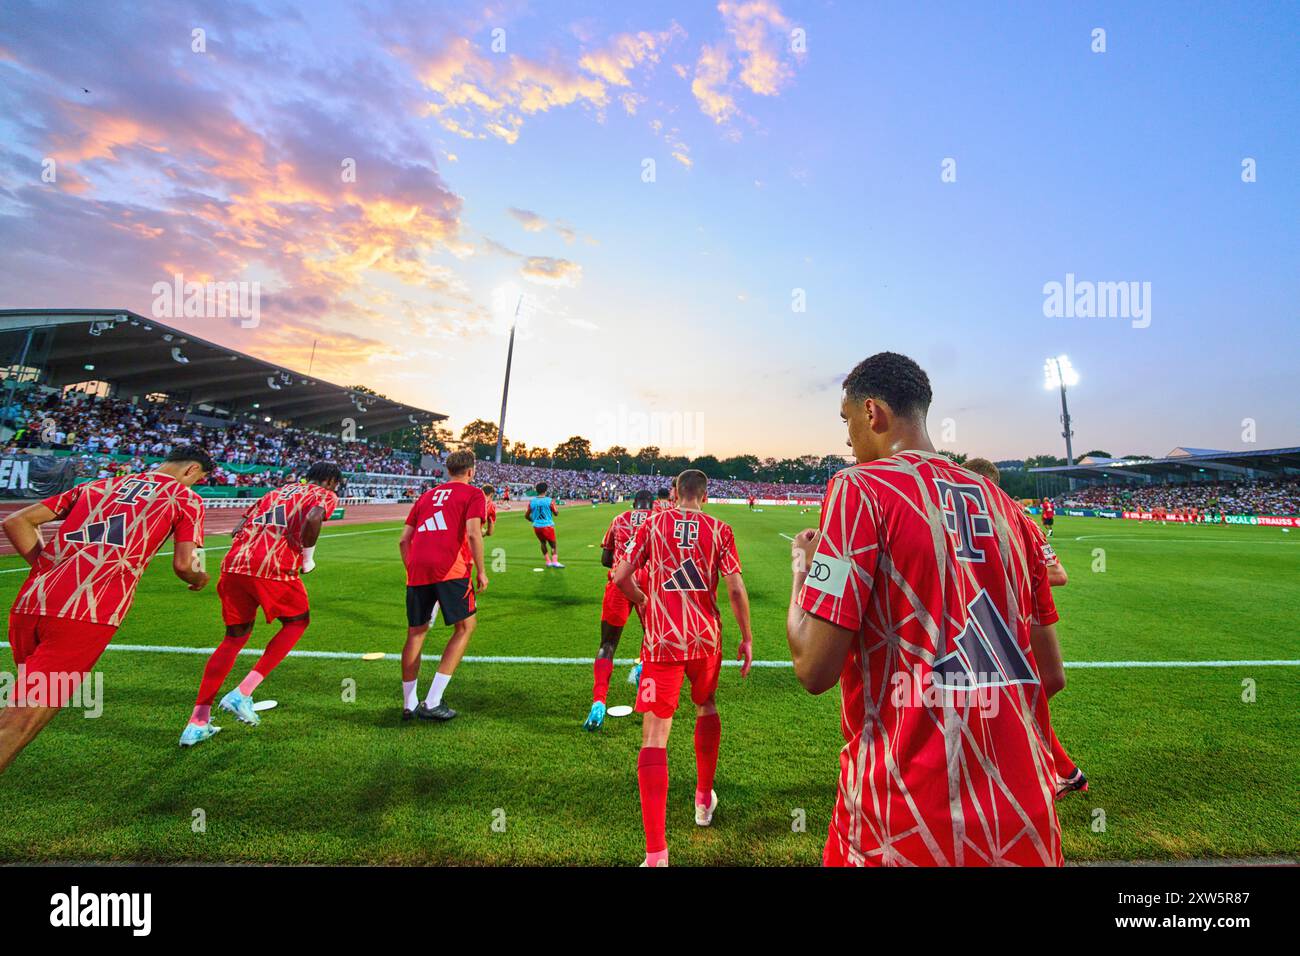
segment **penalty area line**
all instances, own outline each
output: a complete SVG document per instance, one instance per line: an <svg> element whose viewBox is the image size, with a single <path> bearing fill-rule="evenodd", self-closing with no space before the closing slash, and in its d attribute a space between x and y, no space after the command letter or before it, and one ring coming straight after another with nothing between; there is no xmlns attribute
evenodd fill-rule
<svg viewBox="0 0 1300 956"><path fill-rule="evenodd" d="M1266 660L1156 661L1066 661L1064 667L1086 669L1177 668L1280 667L1300 667L1300 660L1272 659ZM593 657L498 656L484 655L467 655L461 659L471 663L494 664L571 665L590 666ZM154 645L110 644L106 650L125 652L194 655L210 655L216 648ZM290 657L333 660L362 660L363 652L296 650L290 652ZM754 660L752 666L767 668L789 668L793 666L789 660ZM241 656L261 656L263 650L246 648L239 652ZM613 662L618 666L632 666L636 659L618 658ZM399 661L402 655L395 653L384 653L383 660ZM740 667L741 661L724 659L721 666ZM442 655L422 655L421 660L438 661ZM0 642L0 647L9 648L9 642Z"/></svg>

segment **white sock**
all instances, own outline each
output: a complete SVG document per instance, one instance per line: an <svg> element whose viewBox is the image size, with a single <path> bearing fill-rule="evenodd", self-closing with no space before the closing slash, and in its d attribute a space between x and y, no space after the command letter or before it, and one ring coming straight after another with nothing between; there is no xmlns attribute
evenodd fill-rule
<svg viewBox="0 0 1300 956"><path fill-rule="evenodd" d="M418 704L417 680L402 681L404 708L408 710L414 710Z"/></svg>
<svg viewBox="0 0 1300 956"><path fill-rule="evenodd" d="M435 673L431 686L425 700L426 707L435 708L441 703L444 691L451 679L451 675L447 675L440 673Z"/></svg>

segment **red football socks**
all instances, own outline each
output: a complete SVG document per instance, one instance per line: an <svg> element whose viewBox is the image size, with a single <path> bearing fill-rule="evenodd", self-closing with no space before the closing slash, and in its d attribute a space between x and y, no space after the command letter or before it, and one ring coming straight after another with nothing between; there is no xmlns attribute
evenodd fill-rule
<svg viewBox="0 0 1300 956"><path fill-rule="evenodd" d="M720 745L720 716L716 713L697 717L695 728L695 746L697 769L697 786L695 799L697 804L706 806L710 804Z"/></svg>
<svg viewBox="0 0 1300 956"><path fill-rule="evenodd" d="M234 665L236 658L248 640L246 636L241 638L226 637L215 650L205 666L196 705L210 707ZM197 708L194 719L198 716Z"/></svg>
<svg viewBox="0 0 1300 956"><path fill-rule="evenodd" d="M1068 778L1077 768L1061 744L1055 733L1054 729L1049 726L1050 740L1057 777Z"/></svg>
<svg viewBox="0 0 1300 956"><path fill-rule="evenodd" d="M668 786L668 770L666 748L643 747L639 752L638 767L638 777L647 855L666 852L666 821Z"/></svg>
<svg viewBox="0 0 1300 956"><path fill-rule="evenodd" d="M613 660L608 658L596 658L593 667L594 676L593 695L593 702L605 703L613 669Z"/></svg>
<svg viewBox="0 0 1300 956"><path fill-rule="evenodd" d="M240 686L240 692L246 695L251 694L266 676L270 674L283 660L293 648L306 630L309 622L301 620L285 622L280 629L271 639L264 652Z"/></svg>

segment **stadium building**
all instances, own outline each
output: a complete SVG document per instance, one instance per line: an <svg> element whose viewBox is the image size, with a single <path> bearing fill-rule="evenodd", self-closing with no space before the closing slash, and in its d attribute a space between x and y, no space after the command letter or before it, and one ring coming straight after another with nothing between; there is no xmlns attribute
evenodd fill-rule
<svg viewBox="0 0 1300 956"><path fill-rule="evenodd" d="M383 440L402 431L445 420L446 415L348 388L236 351L127 310L36 310L0 310L0 361L4 361L0 433L9 460L17 453L27 460L0 467L0 497L23 497L22 481L37 456L77 463L84 480L87 457L103 462L158 458L141 453L122 454L111 436L90 454L72 449L56 423L32 412L39 404L48 407L53 396L158 407L169 425L192 425L227 432L274 434L295 430L294 446L301 451L305 444L344 464L352 486L410 483L413 475L439 473L441 464L429 456L388 448ZM225 474L284 472L305 462L283 460L218 461ZM259 493L256 487L239 487L232 481L229 487L213 485L198 489L209 498ZM388 472L355 466L368 460L403 463L400 471Z"/></svg>

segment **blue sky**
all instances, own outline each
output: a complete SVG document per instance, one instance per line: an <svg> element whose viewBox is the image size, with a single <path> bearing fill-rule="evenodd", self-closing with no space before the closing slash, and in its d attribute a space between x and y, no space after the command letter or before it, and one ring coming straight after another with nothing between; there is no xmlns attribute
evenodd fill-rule
<svg viewBox="0 0 1300 956"><path fill-rule="evenodd" d="M1083 378L1072 394L1077 450L1162 454L1178 443L1232 449L1300 444L1297 223L1300 219L1300 11L1284 4L877 4L749 0L644 4L536 2L393 3L153 3L115 12L96 4L8 2L0 13L0 242L9 250L0 283L4 306L152 308L152 283L172 277L262 282L262 323L253 330L222 318L188 320L194 333L300 368L318 341L316 373L450 414L454 425L496 415L506 342L493 291L525 291L532 311L517 348L508 436L542 446L582 433L600 445L641 443L615 422L640 414L698 421L683 451L787 455L843 451L837 383L857 359L884 348L912 354L932 375L932 430L942 446L1000 459L1061 450L1055 398L1041 387L1044 356L1068 352ZM1070 275L1086 281L1150 283L1150 320L1044 316L1043 285ZM343 159L356 159L356 183L339 182ZM1242 419L1254 420L1257 445L1242 444ZM55 158L58 181L41 181L41 161ZM1243 159L1255 160L1257 181L1242 182ZM205 30L206 50L192 50L193 29ZM1105 52L1093 52L1095 28L1105 29Z"/></svg>

